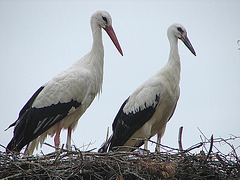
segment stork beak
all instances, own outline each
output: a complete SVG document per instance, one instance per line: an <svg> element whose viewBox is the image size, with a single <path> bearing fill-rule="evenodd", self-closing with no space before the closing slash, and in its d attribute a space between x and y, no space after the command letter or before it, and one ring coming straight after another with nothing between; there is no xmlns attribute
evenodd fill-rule
<svg viewBox="0 0 240 180"><path fill-rule="evenodd" d="M118 49L119 53L123 56L123 53L117 38L113 29L112 26L105 26L107 27L103 28L107 33L111 39L117 49Z"/></svg>
<svg viewBox="0 0 240 180"><path fill-rule="evenodd" d="M190 51L196 56L195 50L194 49L190 42L190 41L187 36L181 36L181 38L180 38Z"/></svg>

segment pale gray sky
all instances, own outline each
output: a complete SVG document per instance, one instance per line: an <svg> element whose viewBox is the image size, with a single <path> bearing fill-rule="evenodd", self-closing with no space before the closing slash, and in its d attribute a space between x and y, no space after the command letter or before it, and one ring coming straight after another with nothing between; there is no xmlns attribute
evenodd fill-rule
<svg viewBox="0 0 240 180"><path fill-rule="evenodd" d="M73 1L69 0L53 1L45 0L39 1L8 1L0 0L0 74L1 78L0 89L0 112L1 116L0 137L0 144L6 146L12 137L13 128L5 132L4 129L17 119L19 111L38 88L53 77L90 51L92 40L90 25L90 17L97 10L106 10L111 14L113 21L113 27L123 50L124 56L120 55L105 32L103 30L103 41L105 49L104 82L101 96L95 99L91 106L79 121L78 126L73 134L73 144L79 147L90 142L94 143L90 148L99 147L105 138L107 126L111 127L114 118L125 99L143 82L157 71L168 61L169 45L166 33L169 26L175 22L183 24L188 32L188 36L197 54L197 58L193 56L183 43L179 41L179 48L182 65L181 80L180 84L181 93L177 108L174 115L168 124L161 143L173 147L177 147L178 128L184 125L183 138L184 149L200 141L200 133L197 128L198 126L209 139L212 133L216 137L228 138L232 134L240 137L240 51L236 41L240 39L240 1L94 1ZM66 132L62 132L61 143L66 143ZM54 150L48 147L44 146L43 150L45 153ZM47 142L53 144L53 139L48 138ZM155 146L150 144L149 147L153 150Z"/></svg>

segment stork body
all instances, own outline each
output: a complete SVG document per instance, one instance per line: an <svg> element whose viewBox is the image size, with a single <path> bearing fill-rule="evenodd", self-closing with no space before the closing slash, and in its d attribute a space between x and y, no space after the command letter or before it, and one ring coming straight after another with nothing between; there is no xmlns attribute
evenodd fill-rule
<svg viewBox="0 0 240 180"><path fill-rule="evenodd" d="M191 52L195 55L195 52L189 40L188 40L185 28L179 24L172 24L168 30L168 36L170 44L170 52L167 64L159 71L145 82L130 95L128 99L124 102L115 118L112 126L113 132L112 136L108 140L108 142L104 143L98 152L104 152L108 150L115 150L112 148L119 146L124 146L139 147L145 143L144 149L147 149L147 141L137 140L135 139L149 139L157 134L157 141L159 144L162 136L163 136L167 123L171 118L176 108L180 93L180 89L179 87L181 66L180 63L180 59L178 51L178 39L181 39ZM133 150L129 148L122 148L119 150ZM160 146L156 145L156 151L159 151Z"/></svg>
<svg viewBox="0 0 240 180"><path fill-rule="evenodd" d="M57 148L60 142L60 135L61 129L68 129L67 143L66 145L69 150L71 147L71 134L73 129L74 131L79 119L90 105L97 94L101 92L103 77L104 52L102 40L102 28L107 32L118 50L122 55L122 51L112 27L112 21L108 12L104 11L96 11L91 18L91 26L93 37L93 43L91 51L86 55L75 63L68 69L62 72L37 90L20 112L17 120L8 127L15 126L14 135L11 141L7 146L7 150L19 152L26 145L28 145L25 152L28 154L32 154L35 148L39 143L43 143L47 135L53 136L56 134L54 141Z"/></svg>

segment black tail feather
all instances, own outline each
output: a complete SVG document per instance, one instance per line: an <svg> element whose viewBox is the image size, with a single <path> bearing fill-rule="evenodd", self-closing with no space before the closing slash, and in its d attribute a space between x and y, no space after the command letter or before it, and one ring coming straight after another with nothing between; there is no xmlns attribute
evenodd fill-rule
<svg viewBox="0 0 240 180"><path fill-rule="evenodd" d="M12 139L9 143L6 148L6 152L20 152L23 147L20 147L17 143L16 139L14 138L12 138Z"/></svg>

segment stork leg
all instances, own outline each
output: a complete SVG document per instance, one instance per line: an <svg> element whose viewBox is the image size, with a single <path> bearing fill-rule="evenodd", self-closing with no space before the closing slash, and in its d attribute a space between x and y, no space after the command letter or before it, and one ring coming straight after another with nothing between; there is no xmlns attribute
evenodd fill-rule
<svg viewBox="0 0 240 180"><path fill-rule="evenodd" d="M159 131L157 134L157 142L155 150L156 153L160 153L160 148L161 138L161 134Z"/></svg>
<svg viewBox="0 0 240 180"><path fill-rule="evenodd" d="M144 149L147 150L148 150L148 141L146 139L144 142Z"/></svg>
<svg viewBox="0 0 240 180"><path fill-rule="evenodd" d="M145 140L144 143L144 150L142 150L141 149L140 154L145 155L143 154L147 154L151 151L148 150L148 140Z"/></svg>
<svg viewBox="0 0 240 180"><path fill-rule="evenodd" d="M144 149L140 149L139 151L141 155L147 154L148 150L147 147L148 149L148 141L146 140L144 140Z"/></svg>
<svg viewBox="0 0 240 180"><path fill-rule="evenodd" d="M62 128L59 122L56 133L54 140L55 146L56 147L58 148L60 144L60 133ZM57 150L57 149L56 148L56 150Z"/></svg>
<svg viewBox="0 0 240 180"><path fill-rule="evenodd" d="M71 150L71 137L72 129L70 126L68 129L67 139L66 148L69 150Z"/></svg>

